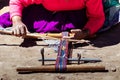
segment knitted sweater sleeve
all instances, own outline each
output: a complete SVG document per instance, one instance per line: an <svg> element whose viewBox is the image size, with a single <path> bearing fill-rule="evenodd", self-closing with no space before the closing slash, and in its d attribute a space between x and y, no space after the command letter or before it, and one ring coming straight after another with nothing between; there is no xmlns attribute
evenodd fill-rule
<svg viewBox="0 0 120 80"><path fill-rule="evenodd" d="M43 1L41 0L10 0L9 4L10 6L10 18L12 18L14 16L22 16L22 12L23 8L28 6L32 4L39 4Z"/></svg>
<svg viewBox="0 0 120 80"><path fill-rule="evenodd" d="M103 9L102 0L86 0L86 5L87 11L86 12L88 19L88 21L84 28L84 29L88 29L90 31L90 35L92 35L98 31L102 26L104 22L105 18Z"/></svg>

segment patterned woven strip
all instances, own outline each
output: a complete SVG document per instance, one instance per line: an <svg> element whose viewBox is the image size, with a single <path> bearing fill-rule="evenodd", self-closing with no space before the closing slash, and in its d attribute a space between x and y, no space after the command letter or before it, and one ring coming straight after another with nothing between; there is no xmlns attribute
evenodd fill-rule
<svg viewBox="0 0 120 80"><path fill-rule="evenodd" d="M57 57L55 67L57 72L58 71L62 72L66 71L66 68L68 56L68 44L69 42L65 39L61 39L59 48ZM63 32L63 36L68 36L68 33L67 32Z"/></svg>

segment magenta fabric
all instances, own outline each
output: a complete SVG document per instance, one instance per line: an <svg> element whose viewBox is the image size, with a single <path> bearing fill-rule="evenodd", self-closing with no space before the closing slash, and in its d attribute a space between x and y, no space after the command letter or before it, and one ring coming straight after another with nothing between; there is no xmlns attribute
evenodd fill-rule
<svg viewBox="0 0 120 80"><path fill-rule="evenodd" d="M29 31L34 32L44 33L51 32L55 32L70 31L72 29L78 28L82 29L85 25L87 21L87 18L85 14L86 14L85 9L76 11L70 11L56 12L52 12L47 10L41 5L32 5L28 7L23 10L23 15L22 17L23 21L26 25L27 26ZM6 13L0 16L0 25L4 27L8 27L13 25L12 24L10 20L10 15L9 13L10 12Z"/></svg>
<svg viewBox="0 0 120 80"><path fill-rule="evenodd" d="M0 26L2 26L4 28L12 26L12 22L10 20L10 16L9 12L5 13L4 14L0 16Z"/></svg>

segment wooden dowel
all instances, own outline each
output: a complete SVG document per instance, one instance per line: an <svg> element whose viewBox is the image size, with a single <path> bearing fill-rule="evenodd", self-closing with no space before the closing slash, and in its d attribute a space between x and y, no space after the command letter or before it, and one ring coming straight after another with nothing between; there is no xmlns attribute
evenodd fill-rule
<svg viewBox="0 0 120 80"><path fill-rule="evenodd" d="M47 36L49 36L57 38L62 38L62 33L46 33ZM69 37L70 35L71 37L75 35L73 33L69 33Z"/></svg>
<svg viewBox="0 0 120 80"><path fill-rule="evenodd" d="M29 34L25 34L27 35L23 37L26 38L34 38L37 39L35 38L40 39L58 39L62 38L62 34L60 33L46 33L42 34L38 33L27 33ZM10 35L12 35L12 31L3 29L4 30L0 30L0 33ZM86 41L84 40L78 40L72 39L68 39L69 41L74 42L81 42L82 43ZM75 35L71 33L68 35L72 36Z"/></svg>
<svg viewBox="0 0 120 80"><path fill-rule="evenodd" d="M12 35L12 31L6 30L2 30L4 29L0 30L1 35L2 34L5 34Z"/></svg>
<svg viewBox="0 0 120 80"><path fill-rule="evenodd" d="M60 33L46 33L42 34L38 33L29 33L25 36L29 38L38 38L45 37L58 38L62 38L62 34ZM12 31L8 30L3 30L5 29L1 30L0 29L0 33L5 34L12 35ZM70 36L73 36L75 34L70 34Z"/></svg>
<svg viewBox="0 0 120 80"><path fill-rule="evenodd" d="M96 72L101 71L99 72L103 71L106 71L105 66L99 65L67 65L66 73L67 72ZM56 72L55 67L54 65L50 66L46 66L32 67L18 67L16 70L19 72Z"/></svg>
<svg viewBox="0 0 120 80"><path fill-rule="evenodd" d="M30 33L26 34L27 35L23 38L34 38L45 39L43 38L48 39L58 39L58 38L54 36L56 34L53 34L53 37L52 34L53 33L46 34L34 33ZM3 29L1 31L0 29L0 33L3 34L12 35L12 31ZM57 36L59 33L56 33ZM50 34L50 36L46 36L49 35Z"/></svg>

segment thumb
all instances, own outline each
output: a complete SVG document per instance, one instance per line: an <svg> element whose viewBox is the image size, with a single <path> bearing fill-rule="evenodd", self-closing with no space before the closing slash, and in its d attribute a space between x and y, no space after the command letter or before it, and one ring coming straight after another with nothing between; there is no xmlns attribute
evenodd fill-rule
<svg viewBox="0 0 120 80"><path fill-rule="evenodd" d="M28 27L25 27L26 33L26 34L30 33L27 28Z"/></svg>

